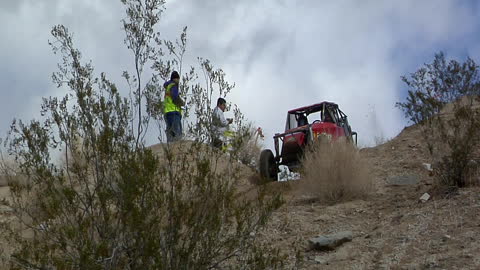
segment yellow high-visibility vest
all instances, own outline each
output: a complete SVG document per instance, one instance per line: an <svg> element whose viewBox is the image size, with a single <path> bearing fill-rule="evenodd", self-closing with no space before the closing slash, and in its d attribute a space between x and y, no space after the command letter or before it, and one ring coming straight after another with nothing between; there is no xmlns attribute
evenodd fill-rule
<svg viewBox="0 0 480 270"><path fill-rule="evenodd" d="M166 88L164 104L164 113L175 112L181 112L181 108L175 104L174 104L173 100L171 96L171 89L175 84L173 81L172 83L168 84Z"/></svg>

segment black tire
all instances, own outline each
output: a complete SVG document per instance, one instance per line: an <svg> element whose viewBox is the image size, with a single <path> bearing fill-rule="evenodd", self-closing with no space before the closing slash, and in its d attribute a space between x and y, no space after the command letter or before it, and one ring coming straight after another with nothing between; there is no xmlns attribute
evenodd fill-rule
<svg viewBox="0 0 480 270"><path fill-rule="evenodd" d="M272 181L276 181L277 179L278 168L277 167L274 156L271 150L266 149L262 151L260 155L259 166L259 170L261 177Z"/></svg>

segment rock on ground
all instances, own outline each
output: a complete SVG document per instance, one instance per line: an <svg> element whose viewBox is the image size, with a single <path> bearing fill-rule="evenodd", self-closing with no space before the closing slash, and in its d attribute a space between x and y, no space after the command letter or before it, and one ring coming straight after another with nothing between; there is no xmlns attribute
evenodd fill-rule
<svg viewBox="0 0 480 270"><path fill-rule="evenodd" d="M310 248L310 249L319 250L323 251L332 250L346 242L348 242L352 241L353 237L353 235L351 231L343 231L345 232L340 232L333 234L322 236L317 237L309 240Z"/></svg>
<svg viewBox="0 0 480 270"><path fill-rule="evenodd" d="M401 186L412 185L418 184L419 180L419 177L415 175L399 175L397 176L391 177L388 181L389 185L397 186Z"/></svg>

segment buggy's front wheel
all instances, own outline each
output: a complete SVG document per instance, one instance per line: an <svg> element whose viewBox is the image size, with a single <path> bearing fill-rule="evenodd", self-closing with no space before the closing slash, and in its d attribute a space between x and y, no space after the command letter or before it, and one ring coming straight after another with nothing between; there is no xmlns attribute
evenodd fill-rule
<svg viewBox="0 0 480 270"><path fill-rule="evenodd" d="M259 170L261 177L269 180L276 181L277 179L278 168L273 154L271 150L266 149L262 151L260 155L259 166Z"/></svg>

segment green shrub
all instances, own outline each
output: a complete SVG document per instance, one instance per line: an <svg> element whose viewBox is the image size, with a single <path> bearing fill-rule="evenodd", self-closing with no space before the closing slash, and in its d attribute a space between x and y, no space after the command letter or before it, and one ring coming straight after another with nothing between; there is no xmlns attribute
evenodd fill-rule
<svg viewBox="0 0 480 270"><path fill-rule="evenodd" d="M468 58L465 62L461 63L454 60L446 61L444 55L441 53L436 55L434 60L431 64L427 64L409 76L401 77L408 87L408 96L406 102L396 104L405 112L405 116L413 122L421 126L426 144L433 159L437 178L442 185L462 187L471 182L472 174L477 171L477 166L475 161L478 157L480 146L480 109L479 105L480 83L478 72L478 67L472 59Z"/></svg>
<svg viewBox="0 0 480 270"><path fill-rule="evenodd" d="M124 22L127 47L135 53L136 76L125 75L135 98L122 97L116 86L103 74L95 78L92 63L83 63L80 52L73 46L72 38L65 26L55 26L52 31L54 52L62 55L60 70L52 76L59 87L67 87L71 90L62 98L45 98L42 105L43 120L33 120L28 123L14 120L5 145L18 166L18 170L5 169L7 177L23 176L25 181L10 182L15 221L1 225L12 244L12 251L1 255L11 269L258 269L282 267L282 258L276 250L259 242L256 235L264 227L273 211L281 205L281 198L258 189L255 196L243 197L236 183L243 180L242 165L205 144L204 138L196 133L190 133L190 141L146 147L144 137L150 121L162 121L161 111L149 108L148 92L153 98L161 95L158 79L152 79L142 86L142 69L155 52L149 43L157 37L152 30L163 9L163 1L123 1L127 8L127 18ZM197 109L191 127L203 127L204 111ZM196 91L202 95L209 90L197 85ZM55 153L63 153L60 163L55 157ZM208 106L203 99L195 107ZM148 109L142 108L145 98Z"/></svg>

